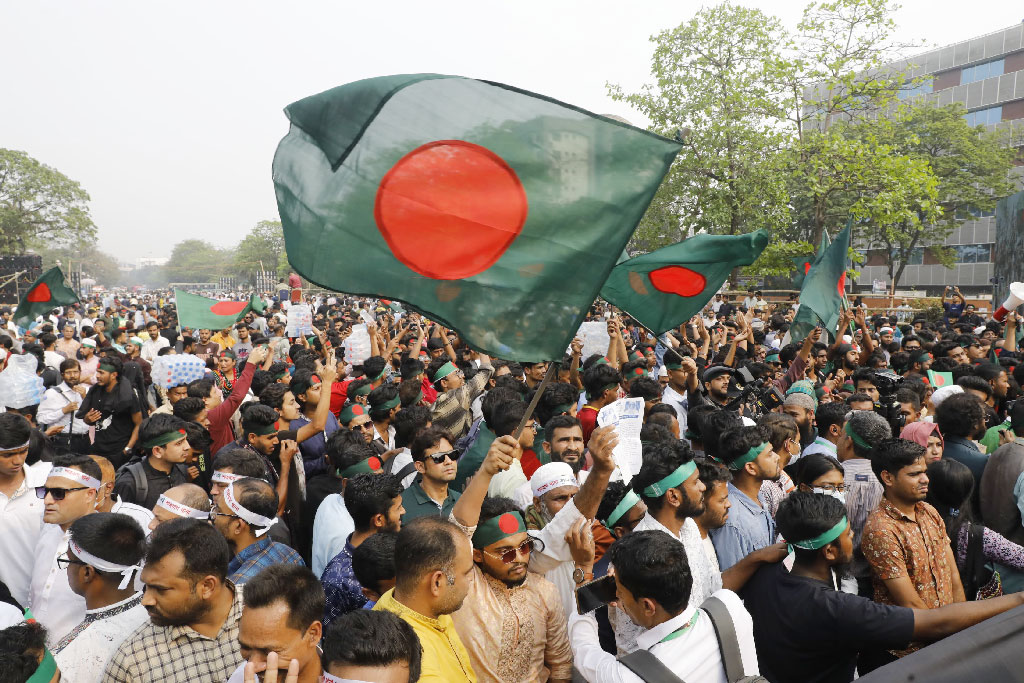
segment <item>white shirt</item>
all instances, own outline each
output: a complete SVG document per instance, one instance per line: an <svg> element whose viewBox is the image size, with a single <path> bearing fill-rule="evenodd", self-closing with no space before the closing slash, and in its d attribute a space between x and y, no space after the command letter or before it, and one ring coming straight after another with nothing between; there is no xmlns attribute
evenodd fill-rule
<svg viewBox="0 0 1024 683"><path fill-rule="evenodd" d="M571 526L583 517L576 507L574 500L570 500L541 530L533 530L527 531L531 537L540 539L543 544L543 550L531 552L529 570L542 574L557 587L566 614L576 613L575 583L572 577L574 565L569 547L565 537Z"/></svg>
<svg viewBox="0 0 1024 683"><path fill-rule="evenodd" d="M66 552L70 532L65 532L57 524L44 524L35 550L33 571L29 599L29 606L37 620L48 630L48 643L53 646L86 617L86 600L72 591L68 582L66 569L58 567L56 558Z"/></svg>
<svg viewBox="0 0 1024 683"><path fill-rule="evenodd" d="M317 510L314 521L312 549L312 570L316 576L320 577L329 561L344 548L347 538L354 530L354 523L345 506L343 496L339 494L331 494L325 498Z"/></svg>
<svg viewBox="0 0 1024 683"><path fill-rule="evenodd" d="M148 611L140 604L141 592L124 601L93 610L87 610L85 619L63 638L53 649L54 656L62 675L62 679L77 683L100 683L107 663L122 642L140 626L149 620Z"/></svg>
<svg viewBox="0 0 1024 683"><path fill-rule="evenodd" d="M678 393L671 385L667 385L663 391L662 402L672 406L676 412L680 435L684 434L687 428L687 411L689 407L686 401L686 395Z"/></svg>
<svg viewBox="0 0 1024 683"><path fill-rule="evenodd" d="M37 420L40 424L51 426L62 426L61 432L66 434L70 425L72 434L87 434L90 426L81 419L74 417L74 412L64 413L63 408L70 403L81 405L83 397L66 384L66 382L62 382L56 386L46 390L38 409Z"/></svg>
<svg viewBox="0 0 1024 683"><path fill-rule="evenodd" d="M43 500L36 497L35 486L44 486L50 469L50 464L40 462L35 465L22 467L25 477L20 487L10 497L0 492L0 546L3 550L0 554L0 581L6 584L15 599L22 605L27 605L33 570L33 558L42 528Z"/></svg>
<svg viewBox="0 0 1024 683"><path fill-rule="evenodd" d="M46 366L59 371L60 366L66 358L55 351L44 350L44 362Z"/></svg>
<svg viewBox="0 0 1024 683"><path fill-rule="evenodd" d="M147 336L144 340L140 353L141 357L152 364L158 355L159 350L163 348L169 347L170 343L166 337L158 336L156 341L153 340Z"/></svg>
<svg viewBox="0 0 1024 683"><path fill-rule="evenodd" d="M398 450L400 451L393 458L393 464L390 473L397 474L408 465L413 463L410 448L404 447ZM414 468L410 473L405 476L401 481L403 488L408 488L415 480L419 473Z"/></svg>
<svg viewBox="0 0 1024 683"><path fill-rule="evenodd" d="M637 641L640 648L648 650L682 680L704 683L728 683L713 623L706 613L689 604L679 615L640 634ZM574 611L569 617L569 635L574 657L574 666L589 683L634 683L643 681L612 655L602 650L599 642L597 624L593 614L579 615ZM752 628L752 620L735 593L725 589L714 592L714 596L724 602L732 619L739 643L743 674L749 676L759 674ZM666 637L688 624L696 613L696 621L678 637L665 641Z"/></svg>

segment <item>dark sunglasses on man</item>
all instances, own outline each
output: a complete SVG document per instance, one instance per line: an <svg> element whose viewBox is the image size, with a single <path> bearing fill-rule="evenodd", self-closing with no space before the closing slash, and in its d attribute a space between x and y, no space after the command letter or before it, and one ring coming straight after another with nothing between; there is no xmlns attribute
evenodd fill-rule
<svg viewBox="0 0 1024 683"><path fill-rule="evenodd" d="M498 554L482 551L483 553L492 557L499 558L505 564L510 564L515 561L518 555L528 556L531 551L535 550L539 551L543 550L543 543L539 539L529 538L516 548L509 548Z"/></svg>
<svg viewBox="0 0 1024 683"><path fill-rule="evenodd" d="M84 487L66 488L39 486L34 488L38 499L45 499L48 493L52 497L54 501L59 501L64 500L68 492L83 490L90 488L91 487Z"/></svg>
<svg viewBox="0 0 1024 683"><path fill-rule="evenodd" d="M460 454L459 454L458 450L453 450L431 454L427 456L437 465L440 465L444 463L446 458L450 458L452 462L457 462Z"/></svg>

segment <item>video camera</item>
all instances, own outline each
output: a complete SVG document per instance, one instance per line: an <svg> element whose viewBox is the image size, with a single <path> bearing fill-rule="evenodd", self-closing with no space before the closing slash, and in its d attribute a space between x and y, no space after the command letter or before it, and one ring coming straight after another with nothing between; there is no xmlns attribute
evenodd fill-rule
<svg viewBox="0 0 1024 683"><path fill-rule="evenodd" d="M879 394L879 399L875 406L875 412L884 418L890 426L893 436L897 437L905 424L905 417L901 412L901 407L896 397L897 391L905 379L891 370L881 370L874 373L874 382Z"/></svg>
<svg viewBox="0 0 1024 683"><path fill-rule="evenodd" d="M785 400L785 394L769 382L771 377L755 378L748 368L742 366L737 372L735 376L736 385L739 390L739 394L723 407L727 410L738 411L743 407L743 415L755 419L782 405Z"/></svg>

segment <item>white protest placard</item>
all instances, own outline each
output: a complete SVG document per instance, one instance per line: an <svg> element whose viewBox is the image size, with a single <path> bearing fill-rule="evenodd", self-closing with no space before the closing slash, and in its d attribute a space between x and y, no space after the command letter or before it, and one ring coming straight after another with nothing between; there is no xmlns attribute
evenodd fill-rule
<svg viewBox="0 0 1024 683"><path fill-rule="evenodd" d="M312 308L307 304L293 304L287 311L287 328L286 333L288 337L295 337L312 334L313 333L312 318Z"/></svg>
<svg viewBox="0 0 1024 683"><path fill-rule="evenodd" d="M612 456L624 482L628 484L632 477L638 473L642 464L642 447L640 439L640 432L643 426L644 404L643 398L624 398L606 406L599 411L597 421L598 427L613 426L619 441L613 451Z"/></svg>
<svg viewBox="0 0 1024 683"><path fill-rule="evenodd" d="M603 321L587 322L582 323L576 336L583 342L582 354L581 361L585 360L594 354L607 355L610 338L607 331L607 323Z"/></svg>
<svg viewBox="0 0 1024 683"><path fill-rule="evenodd" d="M365 324L357 324L352 327L351 333L345 340L343 344L345 351L344 357L346 362L350 365L359 365L371 355L371 342Z"/></svg>

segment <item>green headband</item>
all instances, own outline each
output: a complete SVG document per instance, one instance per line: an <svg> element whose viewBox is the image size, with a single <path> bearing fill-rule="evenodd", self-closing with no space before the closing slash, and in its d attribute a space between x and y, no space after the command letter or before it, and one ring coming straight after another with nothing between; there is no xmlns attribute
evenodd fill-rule
<svg viewBox="0 0 1024 683"><path fill-rule="evenodd" d="M915 362L922 363L928 362L928 361L932 360L932 354L928 352L924 352L918 357Z"/></svg>
<svg viewBox="0 0 1024 683"><path fill-rule="evenodd" d="M588 399L592 399L603 394L606 391L618 388L618 383L610 383L600 389L598 393L593 395L588 392Z"/></svg>
<svg viewBox="0 0 1024 683"><path fill-rule="evenodd" d="M631 374L638 377L645 376L646 374L645 370L641 368L637 367L639 368L634 368L634 369Z"/></svg>
<svg viewBox="0 0 1024 683"><path fill-rule="evenodd" d="M513 535L528 531L521 513L517 511L504 513L479 524L472 538L472 544L474 548L480 549Z"/></svg>
<svg viewBox="0 0 1024 683"><path fill-rule="evenodd" d="M251 433L257 436L264 436L278 432L277 424L279 423L276 422L265 426L257 426L245 430L247 434Z"/></svg>
<svg viewBox="0 0 1024 683"><path fill-rule="evenodd" d="M117 369L112 365L104 363L100 363L97 368L103 370L106 372L117 372Z"/></svg>
<svg viewBox="0 0 1024 683"><path fill-rule="evenodd" d="M423 394L422 389L421 389L417 397L412 401L410 405L416 405L420 403L423 399Z"/></svg>
<svg viewBox="0 0 1024 683"><path fill-rule="evenodd" d="M371 456L339 472L340 476L347 478L362 473L374 473L380 471L382 467L381 460L376 456Z"/></svg>
<svg viewBox="0 0 1024 683"><path fill-rule="evenodd" d="M340 419L343 424L346 424L350 422L358 416L366 415L366 409L360 404L353 403L345 407L340 413Z"/></svg>
<svg viewBox="0 0 1024 683"><path fill-rule="evenodd" d="M661 496L671 488L677 487L691 476L696 470L696 464L693 460L680 466L674 471L662 479L646 487L643 492L644 497L656 498Z"/></svg>
<svg viewBox="0 0 1024 683"><path fill-rule="evenodd" d="M853 441L857 445L866 450L871 450L872 446L865 441L857 434L853 430L853 429L848 421L844 426L844 431Z"/></svg>
<svg viewBox="0 0 1024 683"><path fill-rule="evenodd" d="M766 356L765 361L771 363L781 362L779 354L776 353Z"/></svg>
<svg viewBox="0 0 1024 683"><path fill-rule="evenodd" d="M186 437L188 433L183 429L169 431L156 436L140 444L140 448L144 449L148 449L159 446L163 446Z"/></svg>
<svg viewBox="0 0 1024 683"><path fill-rule="evenodd" d="M683 367L681 363L664 363L664 367L668 370L681 370Z"/></svg>
<svg viewBox="0 0 1024 683"><path fill-rule="evenodd" d="M433 379L434 382L437 382L451 374L457 371L457 369L451 361L448 361L435 372Z"/></svg>
<svg viewBox="0 0 1024 683"><path fill-rule="evenodd" d="M572 406L571 404L559 404L552 409L552 416L571 412Z"/></svg>
<svg viewBox="0 0 1024 683"><path fill-rule="evenodd" d="M286 369L277 374L273 376L274 381L281 379L289 375L287 369Z"/></svg>
<svg viewBox="0 0 1024 683"><path fill-rule="evenodd" d="M593 363L594 366L599 365L608 365L608 361L607 358L602 356L598 360Z"/></svg>
<svg viewBox="0 0 1024 683"><path fill-rule="evenodd" d="M400 405L400 398L397 396L392 399L379 406L374 407L371 403L371 410L376 411L391 410L391 409Z"/></svg>
<svg viewBox="0 0 1024 683"><path fill-rule="evenodd" d="M371 384L368 383L361 386L356 389L351 391L351 396L361 396L368 395L373 389Z"/></svg>
<svg viewBox="0 0 1024 683"><path fill-rule="evenodd" d="M746 464L755 460L765 448L770 445L767 441L760 444L749 449L746 453L727 464L728 469L736 471L742 469Z"/></svg>
<svg viewBox="0 0 1024 683"><path fill-rule="evenodd" d="M52 679L57 670L57 664L50 650L48 648L44 650L44 655L39 665L36 669L32 676L27 679L26 683L49 683Z"/></svg>
<svg viewBox="0 0 1024 683"><path fill-rule="evenodd" d="M811 539L797 542L792 542L788 544L788 549L791 553L794 548L798 548L810 550L817 550L827 545L837 539L845 530L848 524L848 520L845 515L837 524L821 534Z"/></svg>
<svg viewBox="0 0 1024 683"><path fill-rule="evenodd" d="M612 512L603 523L605 527L611 530L615 524L621 519L623 515L640 501L639 495L634 490L629 490Z"/></svg>
<svg viewBox="0 0 1024 683"><path fill-rule="evenodd" d="M386 373L388 368L388 364L385 364L380 373L376 376L372 378L371 377L371 381L375 381L379 379L383 378Z"/></svg>

